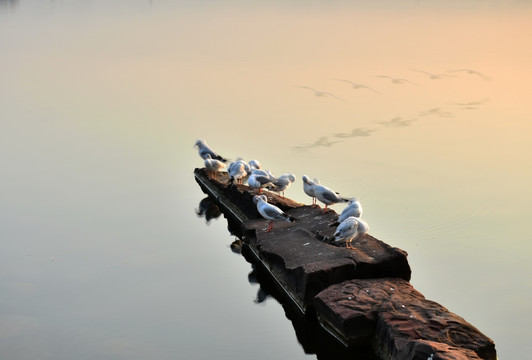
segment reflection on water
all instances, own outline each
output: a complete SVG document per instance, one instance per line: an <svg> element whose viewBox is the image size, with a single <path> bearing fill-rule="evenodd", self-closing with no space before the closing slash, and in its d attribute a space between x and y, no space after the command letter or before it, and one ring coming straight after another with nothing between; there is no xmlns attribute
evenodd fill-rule
<svg viewBox="0 0 532 360"><path fill-rule="evenodd" d="M219 208L216 204L211 198L207 196L207 197L201 200L197 209L196 208L196 213L198 217L204 217L207 224L209 224L212 219L218 218L221 214L221 212Z"/></svg>
<svg viewBox="0 0 532 360"><path fill-rule="evenodd" d="M19 4L20 0L0 0L0 9L3 8L8 8L12 9L17 7Z"/></svg>
<svg viewBox="0 0 532 360"><path fill-rule="evenodd" d="M337 100L344 102L346 102L345 100L329 92L325 91L317 90L311 87L307 86L299 86L295 85L295 87L296 87L309 90L314 93L315 96L318 97L331 97Z"/></svg>
<svg viewBox="0 0 532 360"><path fill-rule="evenodd" d="M400 85L409 84L413 85L417 85L417 84L407 79L403 78L392 77L387 75L377 75L374 77L385 78L383 79L388 79L390 80L392 84Z"/></svg>
<svg viewBox="0 0 532 360"><path fill-rule="evenodd" d="M361 137L365 137L369 136L377 130L373 129L359 128L354 128L351 132L347 133L335 133L333 137L342 138Z"/></svg>
<svg viewBox="0 0 532 360"><path fill-rule="evenodd" d="M204 165L190 145L196 138L205 138L226 157L258 158L268 170L314 176L341 193L360 198L374 236L408 252L414 287L466 319L494 339L501 360L532 352L527 336L532 314L526 308L532 302L530 205L532 108L529 99L532 92L531 9L529 2L501 0L471 1L378 1L200 2L136 0L80 1L0 0L0 179L0 290L0 358L86 359L207 358L305 358L276 302L253 303L257 296L246 279L232 281L250 270L218 238L226 238L226 224L209 207L197 206L202 197L190 171ZM298 202L310 203L297 180L285 194ZM225 311L221 313L211 306L214 297ZM234 347L235 333L243 340ZM265 325L258 329L250 317Z"/></svg>
<svg viewBox="0 0 532 360"><path fill-rule="evenodd" d="M361 347L357 349L346 349L329 335L323 329L312 316L308 317L304 316L297 310L291 307L285 297L276 287L271 281L268 275L259 267L253 266L253 270L248 275L248 280L251 285L259 285L256 296L253 301L257 304L265 305L269 300L273 299L282 305L287 319L291 321L293 327L298 341L306 354L316 354L317 359L326 360L342 360L355 359L374 360L378 359L371 349L366 347Z"/></svg>
<svg viewBox="0 0 532 360"><path fill-rule="evenodd" d="M345 82L351 85L352 88L356 90L361 89L366 89L373 92L377 94L379 94L381 93L377 91L370 87L366 85L353 82L349 80L341 79L334 79L337 81Z"/></svg>
<svg viewBox="0 0 532 360"><path fill-rule="evenodd" d="M419 120L415 118L411 119L404 119L401 117L396 117L392 119L387 121L383 121L377 122L387 127L403 127L410 126L413 122Z"/></svg>

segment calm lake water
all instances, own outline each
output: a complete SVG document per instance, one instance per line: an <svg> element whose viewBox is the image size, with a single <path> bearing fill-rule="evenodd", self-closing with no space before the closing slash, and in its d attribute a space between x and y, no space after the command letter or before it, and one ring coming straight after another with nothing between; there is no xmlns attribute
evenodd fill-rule
<svg viewBox="0 0 532 360"><path fill-rule="evenodd" d="M305 174L346 195L360 198L372 235L409 253L413 287L470 322L495 341L500 359L518 359L531 353L532 253L531 203L532 165L532 45L532 7L521 1L404 1L400 7L392 1L228 1L74 1L0 0L0 294L0 359L313 359L299 340L281 305L271 297L265 297L253 277L251 265L228 247L234 239L223 217L207 222L195 212L204 196L193 178L193 169L204 165L192 146L199 137L228 158L258 159L275 174L294 172L299 179L285 194L308 205L300 178ZM366 86L355 89L349 81Z"/></svg>

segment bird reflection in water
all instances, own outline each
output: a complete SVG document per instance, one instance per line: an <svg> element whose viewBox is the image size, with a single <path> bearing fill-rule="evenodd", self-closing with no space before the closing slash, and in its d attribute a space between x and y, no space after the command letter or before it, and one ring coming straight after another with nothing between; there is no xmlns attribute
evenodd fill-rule
<svg viewBox="0 0 532 360"><path fill-rule="evenodd" d="M411 68L413 69L410 70L417 72L427 75L431 80L437 80L445 78L454 77L454 75L445 74L439 73L432 73L425 71Z"/></svg>
<svg viewBox="0 0 532 360"><path fill-rule="evenodd" d="M419 116L428 116L432 115L442 117L453 117L453 114L450 112L443 109L439 107L435 107L437 108L432 108L428 110L420 112L418 115Z"/></svg>
<svg viewBox="0 0 532 360"><path fill-rule="evenodd" d="M378 122L378 123L383 125L387 127L403 127L410 126L413 122L417 120L416 118L408 119L404 119L401 117L396 117L392 119L391 120Z"/></svg>
<svg viewBox="0 0 532 360"><path fill-rule="evenodd" d="M394 84L399 85L409 84L414 85L418 85L413 82L409 80L402 78L397 78L385 75L378 75L374 77L376 77L388 79Z"/></svg>
<svg viewBox="0 0 532 360"><path fill-rule="evenodd" d="M218 218L221 214L221 212L219 208L216 204L210 197L205 197L207 198L202 199L199 204L198 209L196 209L196 213L199 218L203 217L206 219L206 223L209 224L210 220Z"/></svg>
<svg viewBox="0 0 532 360"><path fill-rule="evenodd" d="M464 102L453 102L452 104L457 106L461 109L468 110L474 110L478 109L478 107L484 104L488 101L489 101L489 98L484 98L484 99L476 101Z"/></svg>
<svg viewBox="0 0 532 360"><path fill-rule="evenodd" d="M19 6L19 0L0 0L0 9L4 8L13 9Z"/></svg>
<svg viewBox="0 0 532 360"><path fill-rule="evenodd" d="M453 73L465 73L469 75L477 76L481 78L486 81L490 81L493 79L492 78L478 71L471 69L458 69L454 70L451 70L448 72Z"/></svg>
<svg viewBox="0 0 532 360"><path fill-rule="evenodd" d="M369 136L377 130L373 129L359 128L354 128L350 133L336 133L335 132L334 137L339 138L346 138L361 137L365 137Z"/></svg>
<svg viewBox="0 0 532 360"><path fill-rule="evenodd" d="M334 80L342 82L345 82L351 85L352 88L356 90L361 89L366 89L373 92L377 94L379 94L381 93L377 91L370 87L366 85L353 82L349 80L341 79L334 79Z"/></svg>
<svg viewBox="0 0 532 360"><path fill-rule="evenodd" d="M294 85L294 87L296 87L309 90L313 92L316 97L330 97L338 100L342 102L346 102L345 100L329 92L323 91L318 90L308 86L302 86Z"/></svg>
<svg viewBox="0 0 532 360"><path fill-rule="evenodd" d="M257 294L254 300L253 299L254 303L259 304L264 304L266 300L267 300L272 297L271 293L262 285L261 284L259 279L259 275L256 269L253 266L253 270L248 274L248 279L249 283L255 285L259 285L259 290L258 288Z"/></svg>
<svg viewBox="0 0 532 360"><path fill-rule="evenodd" d="M304 150L312 148L321 147L329 147L337 143L338 143L342 141L330 141L328 137L322 136L314 142L310 144L304 145L293 146L293 149L298 150Z"/></svg>

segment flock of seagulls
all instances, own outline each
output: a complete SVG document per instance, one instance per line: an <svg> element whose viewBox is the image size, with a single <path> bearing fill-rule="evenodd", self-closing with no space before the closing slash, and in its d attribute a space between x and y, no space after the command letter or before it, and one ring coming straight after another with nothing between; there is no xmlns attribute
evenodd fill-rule
<svg viewBox="0 0 532 360"><path fill-rule="evenodd" d="M194 147L198 149L198 153L203 160L208 176L216 180L220 172L226 171L230 178L230 184L238 183L242 184L247 178L247 185L252 188L258 190L259 195L254 195L253 200L259 214L268 221L268 228L264 231L268 232L273 229L274 221L285 221L292 222L297 220L278 207L269 203L266 195L262 194L263 189L278 192L284 199L284 193L296 180L296 176L291 173L286 173L278 177L274 176L270 170L263 170L260 162L256 160L246 162L241 158L226 164L230 161L218 154L209 147L204 140L196 140ZM328 212L328 207L338 203L348 203L340 215L337 221L329 225L337 227L332 240L335 243L345 243L347 247L351 247L351 242L360 235L366 233L369 229L368 223L361 219L362 211L362 206L358 198L347 198L320 183L319 179L312 180L306 175L302 175L304 193L312 198L312 207L318 207L317 200L325 205L323 213Z"/></svg>

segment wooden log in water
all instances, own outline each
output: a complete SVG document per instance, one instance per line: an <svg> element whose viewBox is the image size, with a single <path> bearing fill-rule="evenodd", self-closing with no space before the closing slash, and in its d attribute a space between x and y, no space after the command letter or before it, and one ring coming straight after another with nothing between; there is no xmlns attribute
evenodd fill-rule
<svg viewBox="0 0 532 360"><path fill-rule="evenodd" d="M268 201L298 220L292 223L279 221L274 222L272 231L266 233L267 221L259 215L253 200L258 191L245 185L228 183L228 178L223 176L216 180L210 179L202 168L193 172L199 185L217 204L244 241L247 251L253 260L264 269L294 307L307 316L315 316L320 325L346 347L352 347L373 345L375 352L383 359L475 359L496 360L496 354L494 342L463 319L435 302L428 300L409 284L411 272L405 251L391 246L365 233L353 241L353 250L330 242L335 228L329 225L338 219L338 214L331 210L324 214L322 209L307 206L266 191Z"/></svg>

